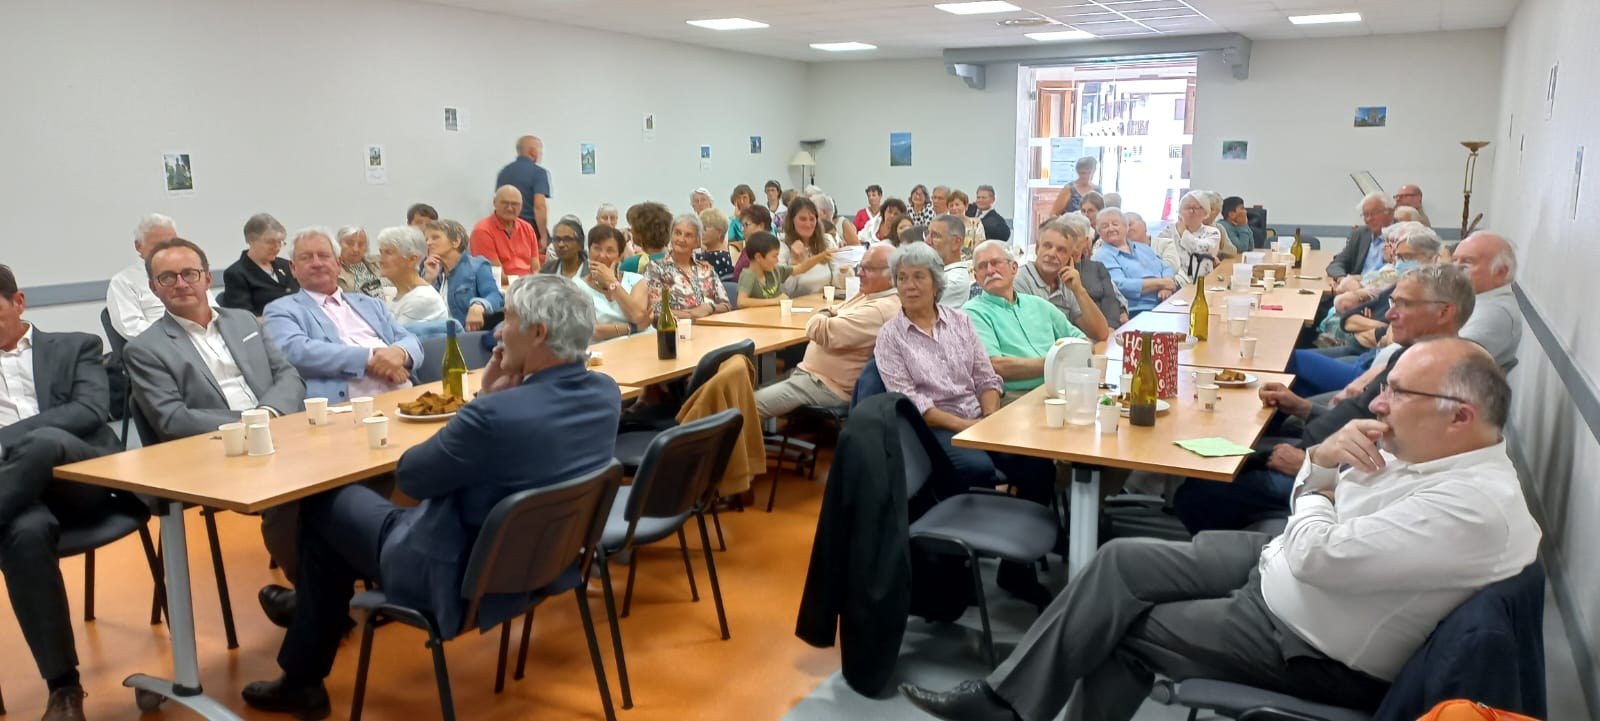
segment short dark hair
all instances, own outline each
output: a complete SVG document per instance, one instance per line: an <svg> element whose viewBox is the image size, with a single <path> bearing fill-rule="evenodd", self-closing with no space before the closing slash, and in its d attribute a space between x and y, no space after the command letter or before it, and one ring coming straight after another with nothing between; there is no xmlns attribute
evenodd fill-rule
<svg viewBox="0 0 1600 721"><path fill-rule="evenodd" d="M751 202L754 203L755 197L753 190L748 184L739 184L733 190L730 196L730 203L737 203L738 196L744 195L750 198Z"/></svg>
<svg viewBox="0 0 1600 721"><path fill-rule="evenodd" d="M423 203L417 203L410 206L407 212L406 219L408 224L414 222L415 218L420 215L430 220L439 220L440 217L437 211L430 205Z"/></svg>
<svg viewBox="0 0 1600 721"><path fill-rule="evenodd" d="M587 246L592 249L597 245L609 240L615 243L617 251L620 253L626 244L624 236L621 230L613 226L600 224L593 227L589 230L587 238Z"/></svg>
<svg viewBox="0 0 1600 721"><path fill-rule="evenodd" d="M466 255L469 251L469 238L464 227L457 221L447 220L431 220L424 226L424 232L439 232L444 234L458 252Z"/></svg>
<svg viewBox="0 0 1600 721"><path fill-rule="evenodd" d="M8 301L13 301L19 290L18 285L14 274L10 267L0 263L0 297L4 298Z"/></svg>
<svg viewBox="0 0 1600 721"><path fill-rule="evenodd" d="M882 200L880 204L880 213L892 209L903 215L909 212L905 202L897 198L890 197Z"/></svg>
<svg viewBox="0 0 1600 721"><path fill-rule="evenodd" d="M740 220L747 220L767 229L771 230L773 220L771 211L761 203L753 203L742 210L739 216Z"/></svg>
<svg viewBox="0 0 1600 721"><path fill-rule="evenodd" d="M764 185L764 192L768 189L773 189L778 190L781 194L782 190L782 186L778 181L774 180L768 180Z"/></svg>
<svg viewBox="0 0 1600 721"><path fill-rule="evenodd" d="M925 241L928 229L927 225L914 225L899 233L898 238L900 244Z"/></svg>
<svg viewBox="0 0 1600 721"><path fill-rule="evenodd" d="M883 192L882 187L877 184L872 184L867 186L865 190L867 194L877 193L881 196Z"/></svg>
<svg viewBox="0 0 1600 721"><path fill-rule="evenodd" d="M158 243L145 257L145 267L147 278L152 275L153 258L162 251L175 248L186 248L191 250L199 257L201 264L201 270L209 272L209 262L206 253L196 244L186 239L179 237L175 237L169 240Z"/></svg>
<svg viewBox="0 0 1600 721"><path fill-rule="evenodd" d="M1222 205L1222 214L1225 216L1232 213L1239 207L1244 205L1244 201L1241 197L1235 196L1231 196L1224 199Z"/></svg>
<svg viewBox="0 0 1600 721"><path fill-rule="evenodd" d="M779 250L780 243L777 237L770 232L760 231L751 234L745 241L745 252L752 257Z"/></svg>

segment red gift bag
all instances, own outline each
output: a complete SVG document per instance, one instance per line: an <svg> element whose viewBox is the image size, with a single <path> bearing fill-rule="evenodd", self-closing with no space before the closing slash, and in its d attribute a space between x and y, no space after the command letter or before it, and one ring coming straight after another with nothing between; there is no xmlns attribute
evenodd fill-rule
<svg viewBox="0 0 1600 721"><path fill-rule="evenodd" d="M1141 352L1144 339L1148 337L1154 339L1152 356L1158 383L1158 399L1176 399L1178 394L1178 353L1180 344L1186 339L1187 334L1178 332L1162 332L1146 333L1122 333L1123 351L1122 373L1129 374L1134 372Z"/></svg>

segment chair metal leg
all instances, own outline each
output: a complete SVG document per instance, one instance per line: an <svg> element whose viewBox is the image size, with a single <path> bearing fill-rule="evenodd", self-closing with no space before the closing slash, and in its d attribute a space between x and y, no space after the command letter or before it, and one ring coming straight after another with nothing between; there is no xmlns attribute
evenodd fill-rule
<svg viewBox="0 0 1600 721"><path fill-rule="evenodd" d="M982 628L982 645L986 660L991 668L997 666L997 660L993 645L992 632L980 567L977 557L969 552L967 562L970 567L979 608Z"/></svg>
<svg viewBox="0 0 1600 721"><path fill-rule="evenodd" d="M708 568L708 574L718 617L722 640L728 640L730 636L722 599L707 527L702 513L696 512L696 517Z"/></svg>
<svg viewBox="0 0 1600 721"><path fill-rule="evenodd" d="M614 601L613 588L605 554L598 553L595 562L601 575L603 595L607 612L607 618L613 640L613 644L619 676L619 683L624 709L631 709L633 704L621 633Z"/></svg>
<svg viewBox="0 0 1600 721"><path fill-rule="evenodd" d="M690 587L693 602L697 602L701 599L698 594L694 570L693 570L690 556L687 546L687 542L686 535L681 525L677 532L678 538L680 542L680 548Z"/></svg>
<svg viewBox="0 0 1600 721"><path fill-rule="evenodd" d="M495 688L496 695L504 691L504 686L511 628L511 619L501 623L501 633L497 665Z"/></svg>
<svg viewBox="0 0 1600 721"><path fill-rule="evenodd" d="M580 586L573 591L577 602L598 687L607 721L615 721L615 714L598 643L592 617L584 587Z"/></svg>
<svg viewBox="0 0 1600 721"><path fill-rule="evenodd" d="M364 703L364 696L371 655L372 643L374 634L376 613L370 613L363 623L362 634L350 717L351 721L360 721Z"/></svg>
<svg viewBox="0 0 1600 721"><path fill-rule="evenodd" d="M215 509L202 509L211 550L215 577L217 582L219 598L222 613L227 646L230 650L238 648L237 638L230 597L228 589L221 547L215 519Z"/></svg>
<svg viewBox="0 0 1600 721"><path fill-rule="evenodd" d="M95 620L94 609L95 590L94 586L95 576L95 551L91 549L85 553L84 620L89 623Z"/></svg>
<svg viewBox="0 0 1600 721"><path fill-rule="evenodd" d="M456 721L456 717L444 650L444 641L440 639L436 633L430 632L430 638L427 644L432 652L436 679L438 687L442 717L443 721Z"/></svg>
<svg viewBox="0 0 1600 721"><path fill-rule="evenodd" d="M633 590L639 552L639 548L636 545L630 552L628 563L628 573L626 581L622 611L619 617L628 617L631 611L631 598Z"/></svg>
<svg viewBox="0 0 1600 721"><path fill-rule="evenodd" d="M711 504L711 513L718 541L718 552L725 552L727 549L715 501ZM708 547L709 549L709 539L707 539ZM703 517L701 521L703 525Z"/></svg>
<svg viewBox="0 0 1600 721"><path fill-rule="evenodd" d="M781 458L780 456L778 469L774 471L770 472L771 478L771 487L769 491L769 497L766 508L767 513L772 513L774 508L777 488L781 474Z"/></svg>
<svg viewBox="0 0 1600 721"><path fill-rule="evenodd" d="M151 625L158 625L166 606L165 587L162 565L150 533L147 527L140 527L139 534L149 567L152 574L153 586L151 618Z"/></svg>
<svg viewBox="0 0 1600 721"><path fill-rule="evenodd" d="M519 656L517 666L513 678L519 681L524 679L527 656L531 638L531 626L534 614L534 608L530 607L524 617L523 628L519 650Z"/></svg>

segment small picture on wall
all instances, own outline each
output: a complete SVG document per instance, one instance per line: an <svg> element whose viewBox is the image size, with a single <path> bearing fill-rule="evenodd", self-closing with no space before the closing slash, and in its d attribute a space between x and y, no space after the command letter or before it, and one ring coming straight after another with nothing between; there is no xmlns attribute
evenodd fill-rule
<svg viewBox="0 0 1600 721"><path fill-rule="evenodd" d="M1222 141L1222 158L1226 160L1246 160L1248 156L1248 141L1238 140Z"/></svg>
<svg viewBox="0 0 1600 721"><path fill-rule="evenodd" d="M446 132L459 132L460 128L459 116L459 112L458 108L452 107L444 107L444 128Z"/></svg>
<svg viewBox="0 0 1600 721"><path fill-rule="evenodd" d="M890 167L907 167L912 165L913 149L912 132L892 132L890 136Z"/></svg>
<svg viewBox="0 0 1600 721"><path fill-rule="evenodd" d="M750 154L762 154L762 136L750 136Z"/></svg>
<svg viewBox="0 0 1600 721"><path fill-rule="evenodd" d="M642 121L642 138L644 142L655 142L656 138L656 119L654 113L644 113Z"/></svg>
<svg viewBox="0 0 1600 721"><path fill-rule="evenodd" d="M387 172L385 160L385 152L382 145L368 144L366 148L366 160L365 175L367 184L379 185L387 183Z"/></svg>
<svg viewBox="0 0 1600 721"><path fill-rule="evenodd" d="M190 154L186 152L174 152L163 154L165 182L168 193L175 195L187 195L193 193L194 187Z"/></svg>
<svg viewBox="0 0 1600 721"><path fill-rule="evenodd" d="M595 144L591 143L582 143L580 146L580 156L581 174L586 175L594 175L596 172L596 153Z"/></svg>
<svg viewBox="0 0 1600 721"><path fill-rule="evenodd" d="M703 172L711 170L712 154L712 149L710 145L701 145L699 148L699 158L700 170Z"/></svg>
<svg viewBox="0 0 1600 721"><path fill-rule="evenodd" d="M1385 127L1387 118L1387 106L1362 106L1356 108L1354 119L1354 127Z"/></svg>

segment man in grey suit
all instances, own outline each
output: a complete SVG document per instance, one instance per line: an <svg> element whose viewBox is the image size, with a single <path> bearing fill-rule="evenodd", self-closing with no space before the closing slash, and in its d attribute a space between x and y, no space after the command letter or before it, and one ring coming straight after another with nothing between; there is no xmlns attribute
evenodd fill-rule
<svg viewBox="0 0 1600 721"><path fill-rule="evenodd" d="M145 332L129 342L124 354L132 393L140 411L162 441L216 431L219 425L238 421L243 411L261 408L275 416L301 411L307 386L297 371L263 334L260 324L249 312L213 306L208 293L212 278L206 254L195 244L180 237L155 245L146 261L149 286L166 308L166 314ZM297 515L291 504L263 512L262 530L267 547L287 577L295 579L297 567Z"/></svg>
<svg viewBox="0 0 1600 721"><path fill-rule="evenodd" d="M1393 222L1394 201L1386 193L1374 192L1365 196L1359 206L1364 225L1352 230L1343 249L1328 266L1326 270L1331 280L1336 280L1346 275L1359 275L1366 271L1378 269L1382 264L1382 242L1373 243L1374 238L1381 238L1382 230Z"/></svg>
<svg viewBox="0 0 1600 721"><path fill-rule="evenodd" d="M125 501L103 488L53 480L54 466L116 452L121 444L109 427L109 384L101 361L102 345L98 337L80 333L45 333L21 319L27 303L10 268L0 264L0 460L0 563L14 615L50 693L43 721L81 721L83 690L80 684L68 601L57 558L57 544L62 526L101 518L109 506Z"/></svg>

